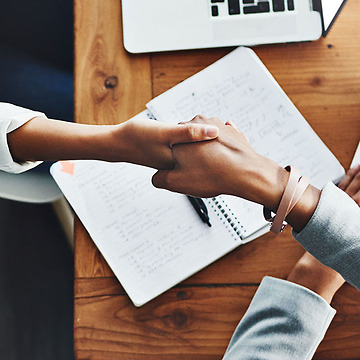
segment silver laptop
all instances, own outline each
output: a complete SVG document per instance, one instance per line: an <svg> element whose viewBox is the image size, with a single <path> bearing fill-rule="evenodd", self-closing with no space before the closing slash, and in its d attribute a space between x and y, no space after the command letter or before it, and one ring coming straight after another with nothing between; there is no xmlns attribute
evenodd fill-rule
<svg viewBox="0 0 360 360"><path fill-rule="evenodd" d="M154 52L161 51L246 45L251 45L315 40L326 34L346 0L182 0L122 0L124 44L126 49L132 53Z"/></svg>

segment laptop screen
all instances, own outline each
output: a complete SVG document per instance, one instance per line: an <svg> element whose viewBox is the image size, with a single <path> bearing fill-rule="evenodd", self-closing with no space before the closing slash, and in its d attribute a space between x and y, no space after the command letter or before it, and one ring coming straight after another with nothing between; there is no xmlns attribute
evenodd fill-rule
<svg viewBox="0 0 360 360"><path fill-rule="evenodd" d="M323 35L326 36L331 27L340 11L343 5L345 4L346 0L322 0L321 3L322 18L323 24Z"/></svg>

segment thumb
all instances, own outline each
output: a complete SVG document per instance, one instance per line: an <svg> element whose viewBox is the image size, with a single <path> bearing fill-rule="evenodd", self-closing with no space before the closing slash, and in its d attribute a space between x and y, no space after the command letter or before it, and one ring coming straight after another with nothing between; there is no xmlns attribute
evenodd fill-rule
<svg viewBox="0 0 360 360"><path fill-rule="evenodd" d="M200 141L211 140L217 137L219 133L219 129L215 126L211 125L203 124L185 123L187 124L182 124L174 126L173 128L169 129L169 140L170 146L181 143L198 142Z"/></svg>
<svg viewBox="0 0 360 360"><path fill-rule="evenodd" d="M153 175L152 179L152 183L154 187L159 188L166 188L167 180L168 175L170 171L166 170L159 170Z"/></svg>
<svg viewBox="0 0 360 360"><path fill-rule="evenodd" d="M175 170L159 170L153 175L152 180L152 184L157 188L166 189L170 191L178 192L179 184L180 184L177 178L177 171Z"/></svg>

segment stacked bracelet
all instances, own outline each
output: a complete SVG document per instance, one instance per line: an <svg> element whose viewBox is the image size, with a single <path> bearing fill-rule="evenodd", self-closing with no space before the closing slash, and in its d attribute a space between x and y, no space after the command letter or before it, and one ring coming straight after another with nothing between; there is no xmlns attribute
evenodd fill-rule
<svg viewBox="0 0 360 360"><path fill-rule="evenodd" d="M289 165L285 169L290 172L288 182L284 192L281 199L276 215L272 218L271 212L268 208L264 207L264 216L266 220L273 223L272 224L269 230L277 234L285 229L286 225L285 219L294 207L306 189L310 182L308 178L304 176L300 176L299 170L296 168Z"/></svg>

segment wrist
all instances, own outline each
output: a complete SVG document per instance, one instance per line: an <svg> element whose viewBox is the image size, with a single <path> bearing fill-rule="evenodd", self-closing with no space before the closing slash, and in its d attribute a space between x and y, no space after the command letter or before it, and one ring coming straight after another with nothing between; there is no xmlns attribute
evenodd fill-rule
<svg viewBox="0 0 360 360"><path fill-rule="evenodd" d="M265 178L263 188L264 195L263 193L264 200L262 204L273 212L277 212L282 197L289 179L289 172L284 168L271 161L271 170L264 174Z"/></svg>
<svg viewBox="0 0 360 360"><path fill-rule="evenodd" d="M288 180L289 174L286 170L271 160L257 154L256 157L251 161L252 167L245 174L243 169L238 171L236 177L235 191L234 195L245 198L248 200L261 204L270 209L271 211L276 212ZM248 179L244 185L244 176Z"/></svg>
<svg viewBox="0 0 360 360"><path fill-rule="evenodd" d="M85 152L88 159L97 159L97 160L113 162L118 161L125 161L126 157L125 150L125 140L122 129L122 124L118 125L103 125L94 127L90 133L84 135L83 142L86 149Z"/></svg>
<svg viewBox="0 0 360 360"><path fill-rule="evenodd" d="M289 172L272 161L264 158L267 163L266 167L263 160L262 170L258 172L258 177L259 181L257 183L258 199L255 201L263 205L275 213L277 213L280 202L282 198L289 179ZM301 231L306 225L311 218L317 206L321 194L320 190L310 185L308 185L304 192L286 218L286 222L290 224L296 232Z"/></svg>
<svg viewBox="0 0 360 360"><path fill-rule="evenodd" d="M311 185L309 185L294 208L289 214L286 220L293 228L296 232L300 232L306 225L311 218L316 209L321 195L321 191Z"/></svg>

